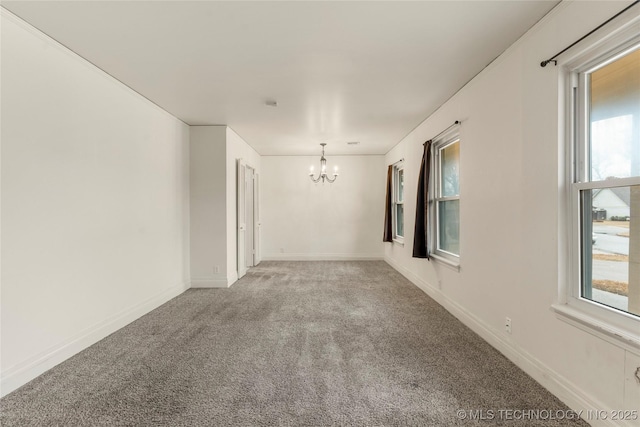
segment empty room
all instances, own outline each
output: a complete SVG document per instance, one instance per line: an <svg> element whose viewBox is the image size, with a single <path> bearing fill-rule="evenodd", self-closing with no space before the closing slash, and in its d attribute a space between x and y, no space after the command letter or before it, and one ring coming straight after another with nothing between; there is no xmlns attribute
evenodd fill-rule
<svg viewBox="0 0 640 427"><path fill-rule="evenodd" d="M446 426L461 425L576 426L640 426L640 2L627 0L429 1L2 1L0 8L0 424L4 426Z"/></svg>

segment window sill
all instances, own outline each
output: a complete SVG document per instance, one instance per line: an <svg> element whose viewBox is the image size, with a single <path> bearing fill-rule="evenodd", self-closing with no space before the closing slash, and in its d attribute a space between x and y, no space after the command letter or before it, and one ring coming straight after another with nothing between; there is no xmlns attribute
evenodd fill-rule
<svg viewBox="0 0 640 427"><path fill-rule="evenodd" d="M393 244L400 245L398 246L404 247L404 242L403 240L399 240L395 238L393 240Z"/></svg>
<svg viewBox="0 0 640 427"><path fill-rule="evenodd" d="M454 271L459 272L460 270L460 263L443 257L438 255L432 254L431 253L430 258L437 262L442 264L449 268L453 269Z"/></svg>
<svg viewBox="0 0 640 427"><path fill-rule="evenodd" d="M590 315L567 304L554 304L552 307L556 314L557 318L578 328L618 346L636 353L640 350L640 335L634 333L601 320Z"/></svg>

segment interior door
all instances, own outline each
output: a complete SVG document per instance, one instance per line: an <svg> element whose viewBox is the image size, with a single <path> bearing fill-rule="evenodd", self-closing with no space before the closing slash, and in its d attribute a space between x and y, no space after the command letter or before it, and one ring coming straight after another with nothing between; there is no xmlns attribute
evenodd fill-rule
<svg viewBox="0 0 640 427"><path fill-rule="evenodd" d="M237 263L238 279L242 278L246 273L247 270L245 257L246 253L245 245L246 235L245 195L246 181L246 165L242 159L238 159L237 164L237 247Z"/></svg>
<svg viewBox="0 0 640 427"><path fill-rule="evenodd" d="M260 244L260 231L261 231L259 195L259 174L255 172L254 179L254 265L258 265L261 261Z"/></svg>
<svg viewBox="0 0 640 427"><path fill-rule="evenodd" d="M245 235L245 249L246 253L245 256L246 268L254 266L254 233L255 229L254 222L254 169L246 165L245 172L245 222L246 226Z"/></svg>

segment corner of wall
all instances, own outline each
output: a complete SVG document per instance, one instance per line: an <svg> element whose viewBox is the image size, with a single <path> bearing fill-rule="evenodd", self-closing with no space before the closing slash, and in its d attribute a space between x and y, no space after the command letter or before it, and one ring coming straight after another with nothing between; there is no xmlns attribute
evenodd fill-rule
<svg viewBox="0 0 640 427"><path fill-rule="evenodd" d="M229 287L238 281L238 275L237 271L232 271L228 276L227 287Z"/></svg>
<svg viewBox="0 0 640 427"><path fill-rule="evenodd" d="M226 160L227 155L226 126L191 126L190 131L190 242L190 271L192 287L216 287L219 281L226 283L228 260L226 234L227 213L226 202L227 183Z"/></svg>

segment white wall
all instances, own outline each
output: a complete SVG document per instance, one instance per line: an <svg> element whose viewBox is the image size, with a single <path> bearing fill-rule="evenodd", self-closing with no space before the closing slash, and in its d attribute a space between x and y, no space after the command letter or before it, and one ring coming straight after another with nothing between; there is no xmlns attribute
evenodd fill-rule
<svg viewBox="0 0 640 427"><path fill-rule="evenodd" d="M237 160L242 159L260 173L260 155L230 128L226 126L192 126L190 142L191 152L191 282L191 287L229 287L238 279L237 264L237 190L236 186L237 176Z"/></svg>
<svg viewBox="0 0 640 427"><path fill-rule="evenodd" d="M65 359L185 290L189 275L188 127L93 66L7 12L1 11L2 59L2 216L1 387L3 395Z"/></svg>
<svg viewBox="0 0 640 427"><path fill-rule="evenodd" d="M553 392L575 409L619 409L637 407L638 385L632 378L631 360L639 360L637 350L602 339L558 319L550 307L558 298L559 281L566 277L566 255L558 249L565 232L560 225L564 170L562 154L564 149L561 102L564 96L559 84L561 66L540 68L540 62L580 37L623 8L626 2L564 2L386 155L386 165L405 157L405 212L415 213L415 196L422 144L457 120L461 120L461 272L437 263L411 257L414 225L413 213L407 216L405 246L385 243L385 259ZM505 333L504 318L512 318L512 335Z"/></svg>
<svg viewBox="0 0 640 427"><path fill-rule="evenodd" d="M255 170L257 174L261 175L261 156L251 147L232 129L227 126L226 137L226 181L227 193L226 204L227 216L226 220L227 228L227 242L226 246L227 256L227 269L228 273L227 278L229 286L237 280L237 181L237 160L241 159Z"/></svg>
<svg viewBox="0 0 640 427"><path fill-rule="evenodd" d="M226 126L191 126L190 131L190 226L191 258L190 262L192 287L227 287L227 271L226 225L227 221L226 194L227 189L226 180Z"/></svg>
<svg viewBox="0 0 640 427"><path fill-rule="evenodd" d="M330 171L338 164L340 175L333 184L314 184L308 177L310 165L319 170L319 156L265 156L262 160L262 243L263 259L311 260L326 259L381 259L384 255L382 242L386 177L386 169L383 156L327 156L327 164Z"/></svg>

